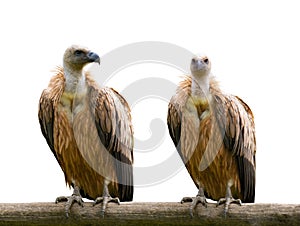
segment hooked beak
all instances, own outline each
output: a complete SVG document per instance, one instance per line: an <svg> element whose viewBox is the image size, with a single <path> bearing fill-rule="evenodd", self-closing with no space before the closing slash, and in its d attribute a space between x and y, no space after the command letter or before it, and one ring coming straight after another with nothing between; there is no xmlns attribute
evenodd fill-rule
<svg viewBox="0 0 300 226"><path fill-rule="evenodd" d="M99 64L100 66L100 57L98 56L99 55L93 52L89 52L87 55L88 58L90 62L94 62Z"/></svg>

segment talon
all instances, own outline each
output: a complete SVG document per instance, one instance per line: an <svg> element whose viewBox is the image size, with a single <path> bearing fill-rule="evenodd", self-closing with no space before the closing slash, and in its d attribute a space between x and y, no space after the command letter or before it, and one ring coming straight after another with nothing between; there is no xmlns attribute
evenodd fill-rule
<svg viewBox="0 0 300 226"><path fill-rule="evenodd" d="M64 196L59 196L61 197L57 197L55 201L56 204L60 202L67 202L68 198Z"/></svg>
<svg viewBox="0 0 300 226"><path fill-rule="evenodd" d="M195 197L186 197L182 198L181 203L188 202L192 202L192 205L191 203L189 210L190 216L192 219L194 215L193 212L196 208L199 203L200 203L207 208L207 204L206 197L205 198L204 194L199 195L199 194Z"/></svg>
<svg viewBox="0 0 300 226"><path fill-rule="evenodd" d="M116 204L120 205L120 201L119 198L113 198L110 196L103 196L105 197L100 197L96 198L93 204L93 206L94 206L102 202L102 206L100 215L103 217L104 217L106 208L108 203L111 202L118 203Z"/></svg>
<svg viewBox="0 0 300 226"><path fill-rule="evenodd" d="M221 198L217 203L216 207L218 207L220 205L224 204L224 215L226 218L229 209L229 205L233 203L235 204L239 204L241 207L242 203L240 199L235 199L232 197L227 197L225 198Z"/></svg>
<svg viewBox="0 0 300 226"><path fill-rule="evenodd" d="M69 218L70 209L71 209L74 203L79 203L77 204L83 207L83 201L81 196L79 192L79 187L75 186L74 189L73 194L70 196L60 196L56 198L55 202L56 204L60 202L66 202L65 209L66 217Z"/></svg>
<svg viewBox="0 0 300 226"><path fill-rule="evenodd" d="M193 218L194 214L193 213L193 209L191 207L189 213L190 211L190 217Z"/></svg>
<svg viewBox="0 0 300 226"><path fill-rule="evenodd" d="M112 202L114 202L118 204L119 205L120 205L120 201L119 198L112 198Z"/></svg>
<svg viewBox="0 0 300 226"><path fill-rule="evenodd" d="M103 201L103 197L98 197L94 200L93 205L94 206L102 202Z"/></svg>
<svg viewBox="0 0 300 226"><path fill-rule="evenodd" d="M100 215L103 219L105 215L105 211L103 210L101 210Z"/></svg>
<svg viewBox="0 0 300 226"><path fill-rule="evenodd" d="M192 202L193 200L193 198L191 197L183 197L180 203L183 204L185 202Z"/></svg>
<svg viewBox="0 0 300 226"><path fill-rule="evenodd" d="M216 206L218 207L219 205L224 204L224 215L226 218L229 209L229 205L233 203L238 204L239 204L241 207L242 203L240 199L234 199L231 192L231 188L232 184L230 180L227 184L226 193L225 198L220 198L218 201Z"/></svg>
<svg viewBox="0 0 300 226"><path fill-rule="evenodd" d="M224 198L220 198L217 203L216 206L217 207L220 205L224 204L226 201L226 199Z"/></svg>
<svg viewBox="0 0 300 226"><path fill-rule="evenodd" d="M97 204L102 202L102 206L100 215L103 217L104 217L106 208L108 203L110 202L114 202L120 205L120 201L119 198L112 198L109 193L107 184L108 186L109 181L105 180L103 187L103 193L102 197L97 197L94 202L93 205L93 206L97 205Z"/></svg>

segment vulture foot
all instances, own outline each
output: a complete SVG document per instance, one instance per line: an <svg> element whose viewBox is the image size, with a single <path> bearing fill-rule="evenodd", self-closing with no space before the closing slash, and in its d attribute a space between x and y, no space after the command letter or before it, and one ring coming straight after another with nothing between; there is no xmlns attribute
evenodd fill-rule
<svg viewBox="0 0 300 226"><path fill-rule="evenodd" d="M119 198L112 198L109 193L108 186L109 182L106 178L104 181L103 188L103 192L102 197L100 197L96 198L93 204L93 206L97 205L97 204L102 202L101 215L103 217L104 217L105 211L108 203L110 202L114 202L120 205L120 201Z"/></svg>
<svg viewBox="0 0 300 226"><path fill-rule="evenodd" d="M74 187L74 191L72 195L73 196L63 196L57 197L55 203L64 202L66 202L65 209L66 216L68 219L70 212L70 211L74 203L78 203L82 208L83 206L83 201L81 196L79 192L79 188L76 186Z"/></svg>
<svg viewBox="0 0 300 226"><path fill-rule="evenodd" d="M104 217L105 211L108 203L111 202L118 203L116 204L120 205L120 201L119 198L113 198L110 196L102 196L104 197L99 197L94 201L93 206L94 206L102 202L101 215L103 217Z"/></svg>
<svg viewBox="0 0 300 226"><path fill-rule="evenodd" d="M218 201L216 206L218 207L220 205L224 204L224 212L225 218L228 212L229 206L229 205L233 203L237 204L242 205L242 203L240 199L235 199L231 196L229 197L222 198Z"/></svg>
<svg viewBox="0 0 300 226"><path fill-rule="evenodd" d="M196 208L199 203L200 203L204 206L207 207L207 203L206 198L205 196L202 188L200 188L198 193L196 197L186 197L182 198L181 203L188 202L192 202L192 203L189 210L191 218L192 216L193 218L193 212Z"/></svg>
<svg viewBox="0 0 300 226"><path fill-rule="evenodd" d="M240 199L234 199L232 196L231 190L232 182L230 179L227 185L226 194L225 198L222 198L218 201L216 206L218 207L220 205L224 204L224 214L226 218L226 216L228 212L229 206L232 202L233 203L237 204L242 205L242 203Z"/></svg>

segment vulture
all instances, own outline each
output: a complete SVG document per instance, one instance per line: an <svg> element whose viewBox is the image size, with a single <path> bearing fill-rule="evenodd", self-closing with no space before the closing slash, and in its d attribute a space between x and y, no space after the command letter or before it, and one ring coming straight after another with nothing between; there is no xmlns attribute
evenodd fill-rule
<svg viewBox="0 0 300 226"><path fill-rule="evenodd" d="M198 194L194 197L184 197L181 202L191 201L190 212L191 217L198 203L206 206L207 198L217 201L217 206L225 203L224 208L225 217L231 203L253 203L255 198L255 181L256 163L255 164L256 144L254 118L253 114L249 106L239 97L222 92L215 78L210 74L211 68L211 63L207 56L196 56L192 58L190 66L191 76L186 76L179 84L175 94L171 99L168 106L168 113L167 122L170 135L175 146L193 181L198 189Z"/></svg>
<svg viewBox="0 0 300 226"><path fill-rule="evenodd" d="M72 204L77 203L83 207L83 198L94 200L94 205L102 202L101 214L104 214L108 202L133 201L133 132L130 109L125 99L114 89L106 87L100 87L88 72L84 68L87 64L94 63L100 64L100 59L97 54L84 47L73 45L66 49L63 58L63 66L59 66L54 70L54 74L48 86L42 93L39 102L38 115L41 131L64 174L66 184L73 188L73 194L69 196L61 196L57 198L56 202L66 201L65 211L68 218Z"/></svg>

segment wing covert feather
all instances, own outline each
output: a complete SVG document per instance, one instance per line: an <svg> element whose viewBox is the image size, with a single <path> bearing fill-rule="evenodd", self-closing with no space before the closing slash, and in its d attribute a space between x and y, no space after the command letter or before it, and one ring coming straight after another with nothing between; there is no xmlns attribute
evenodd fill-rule
<svg viewBox="0 0 300 226"><path fill-rule="evenodd" d="M132 166L133 162L133 130L131 122L130 108L124 98L119 93L112 89L108 88L102 88L100 89L96 88L92 90L91 96L92 102L91 110L95 112L95 122L99 137L107 150L112 156L114 158L116 171L118 180L119 194L120 201L131 201L133 197L133 170Z"/></svg>
<svg viewBox="0 0 300 226"><path fill-rule="evenodd" d="M54 71L55 75L51 79L47 88L42 93L39 101L38 116L41 129L42 133L46 140L48 145L59 163L58 154L55 149L54 140L54 120L57 103L59 100L64 90L65 80L63 74L63 70L61 67L57 67Z"/></svg>
<svg viewBox="0 0 300 226"><path fill-rule="evenodd" d="M247 104L243 100L236 96L224 94L218 90L213 88L212 91L216 101L216 117L219 123L221 130L225 131L223 140L226 148L230 151L237 162L240 182L243 195L243 202L254 202L255 194L255 183L256 179L255 175L256 167L255 157L256 151L255 129L253 113Z"/></svg>

